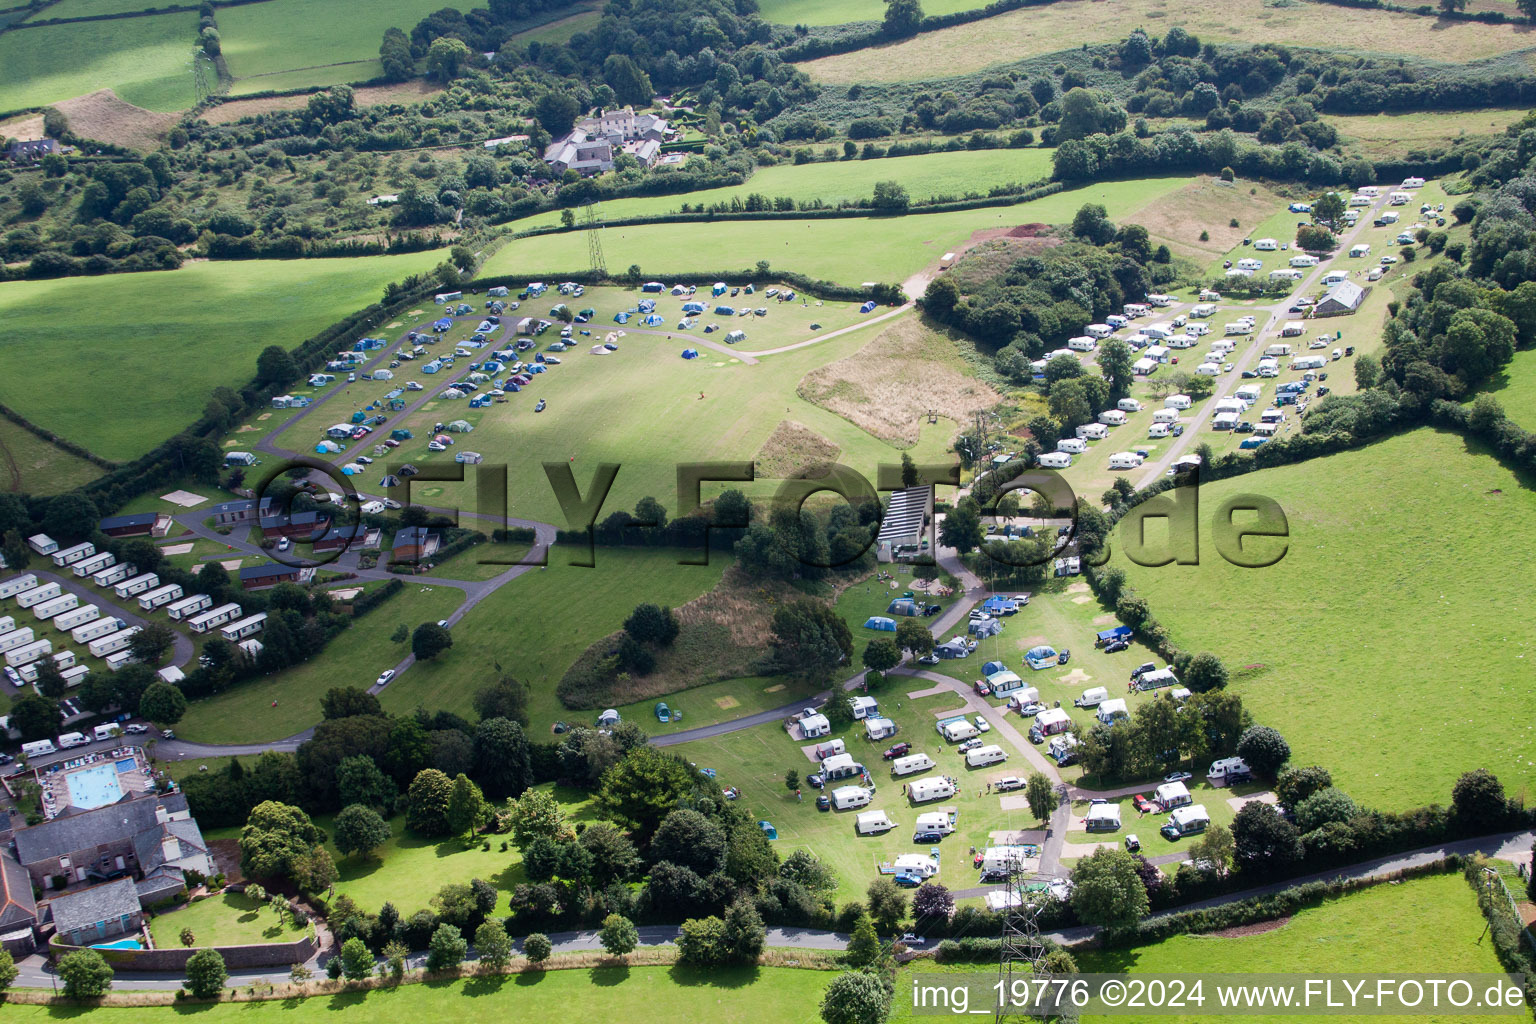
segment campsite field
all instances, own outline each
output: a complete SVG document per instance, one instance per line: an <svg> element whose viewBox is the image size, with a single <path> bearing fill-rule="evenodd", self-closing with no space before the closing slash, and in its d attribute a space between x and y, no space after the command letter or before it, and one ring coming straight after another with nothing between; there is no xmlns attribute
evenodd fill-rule
<svg viewBox="0 0 1536 1024"><path fill-rule="evenodd" d="M196 100L191 62L198 21L195 11L153 16L16 29L0 34L0 67L7 69L0 79L0 111L44 105L83 95L108 85L123 100L156 112L190 108Z"/></svg>
<svg viewBox="0 0 1536 1024"><path fill-rule="evenodd" d="M413 984L298 999L222 1003L199 1007L198 1017L207 1024L312 1024L413 1024L422 1020L442 1024L474 1024L489 1019L521 1018L551 1020L594 1019L654 1020L662 1012L672 1019L727 1024L815 1024L822 991L836 974L820 970L768 967L735 968L639 967L620 965L567 970L553 969L508 976ZM7 1009L7 1018L32 1024L78 1018L111 1024L165 1024L182 1019L182 1009L168 1005L152 1007L65 1009L56 1006L16 1004Z"/></svg>
<svg viewBox="0 0 1536 1024"><path fill-rule="evenodd" d="M947 213L792 221L726 221L710 223L669 223L601 229L604 252L609 266L640 265L646 274L712 272L739 266L746 269L761 258L772 266L847 284L871 280L899 282L959 247L976 232L1003 229L1030 222L1065 223L1085 203L1103 203L1111 219L1122 220L1165 193L1186 184L1186 177L1159 177L1096 184L1016 205ZM584 231L572 231L514 240L491 257L481 275L539 273L548 276L585 269L588 259ZM525 222L517 221L511 229L522 230Z"/></svg>
<svg viewBox="0 0 1536 1024"><path fill-rule="evenodd" d="M1145 568L1114 558L1182 648L1217 652L1238 676L1233 685L1260 722L1279 727L1291 744L1294 763L1328 765L1337 785L1360 801L1392 810L1448 800L1451 786L1471 755L1515 794L1536 783L1531 692L1518 682L1534 620L1518 574L1479 571L1485 563L1505 558L1490 547L1536 528L1536 494L1488 453L1452 434L1422 428L1357 450L1205 486L1200 504L1211 510L1231 494L1258 493L1280 502L1291 532L1285 557L1270 569L1239 569L1219 558L1202 521L1201 565Z"/></svg>
<svg viewBox="0 0 1536 1024"><path fill-rule="evenodd" d="M27 323L29 331L0 337L0 399L27 418L112 460L130 460L186 427L200 415L214 386L239 386L254 376L256 355L270 343L288 348L378 298L384 284L430 268L442 259L440 252L347 259L199 262L174 271L107 275L84 284L76 278L0 284L0 318ZM37 358L33 337L69 338L69 357ZM90 322L81 329L81 288L90 294Z"/></svg>
<svg viewBox="0 0 1536 1024"><path fill-rule="evenodd" d="M839 84L936 79L939 74L958 75L1022 58L1121 39L1138 24L1157 34L1178 25L1208 43L1318 45L1321 40L1331 49L1447 61L1468 61L1528 47L1523 26L1441 21L1415 15L1314 4L1272 6L1261 0L1191 0L1171 6L1166 0L1059 0L1045 6L1036 6L929 33L898 43L810 61L799 66L821 83Z"/></svg>
<svg viewBox="0 0 1536 1024"><path fill-rule="evenodd" d="M867 160L848 160L797 165L786 163L759 169L742 185L642 198L604 201L599 215L606 219L674 213L685 203L694 208L759 194L771 198L788 195L801 203L818 199L832 207L841 202L871 198L876 182L894 180L900 182L913 201L943 196L959 198L969 193L985 195L991 187L1013 183L1023 185L1050 178L1053 149L1029 148L950 152ZM559 224L560 211L549 211L517 222L519 228Z"/></svg>
<svg viewBox="0 0 1536 1024"><path fill-rule="evenodd" d="M78 487L101 475L103 471L91 462L65 451L4 417L0 417L0 492L15 492L42 495L58 494Z"/></svg>

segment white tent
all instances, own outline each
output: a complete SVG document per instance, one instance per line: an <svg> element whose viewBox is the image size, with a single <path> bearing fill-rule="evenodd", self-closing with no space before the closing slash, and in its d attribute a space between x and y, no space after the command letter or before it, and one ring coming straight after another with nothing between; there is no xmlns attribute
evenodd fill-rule
<svg viewBox="0 0 1536 1024"><path fill-rule="evenodd" d="M1091 805L1085 819L1085 826L1088 831L1105 830L1111 831L1119 829L1121 824L1119 804L1101 803Z"/></svg>
<svg viewBox="0 0 1536 1024"><path fill-rule="evenodd" d="M1185 784L1181 782L1173 782L1159 785L1155 792L1155 799L1166 809L1183 806L1192 802L1192 798Z"/></svg>

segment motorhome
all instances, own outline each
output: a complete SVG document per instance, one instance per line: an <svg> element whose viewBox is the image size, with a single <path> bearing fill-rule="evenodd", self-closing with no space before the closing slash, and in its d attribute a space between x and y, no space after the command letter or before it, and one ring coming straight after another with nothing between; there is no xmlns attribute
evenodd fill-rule
<svg viewBox="0 0 1536 1024"><path fill-rule="evenodd" d="M860 812L856 817L856 832L860 835L872 835L881 834L895 828L897 823L891 820L885 811Z"/></svg>
<svg viewBox="0 0 1536 1024"><path fill-rule="evenodd" d="M1000 763L1006 760L1008 756L1001 746L992 744L972 749L966 753L965 757L968 766L973 768L986 766Z"/></svg>
<svg viewBox="0 0 1536 1024"><path fill-rule="evenodd" d="M924 753L918 753L894 759L891 772L893 777L901 777L936 768L936 762L928 755Z"/></svg>
<svg viewBox="0 0 1536 1024"><path fill-rule="evenodd" d="M1207 772L1207 782L1214 787L1223 787L1231 784L1236 781L1242 781L1251 777L1251 769L1241 757L1231 757L1213 761Z"/></svg>
<svg viewBox="0 0 1536 1024"><path fill-rule="evenodd" d="M120 734L120 727L114 724L102 724L94 727L93 732L93 736L95 740L100 741L109 740Z"/></svg>
<svg viewBox="0 0 1536 1024"><path fill-rule="evenodd" d="M45 756L58 752L52 740L45 739L23 744L21 748L23 757L29 759Z"/></svg>
<svg viewBox="0 0 1536 1024"><path fill-rule="evenodd" d="M915 804L953 797L957 791L956 782L946 777L918 779L907 786L910 801Z"/></svg>

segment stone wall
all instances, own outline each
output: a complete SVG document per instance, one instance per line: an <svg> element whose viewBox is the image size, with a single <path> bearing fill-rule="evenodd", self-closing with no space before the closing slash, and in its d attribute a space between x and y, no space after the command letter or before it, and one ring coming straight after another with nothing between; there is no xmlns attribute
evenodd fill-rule
<svg viewBox="0 0 1536 1024"><path fill-rule="evenodd" d="M291 966L308 960L319 950L317 940L311 935L292 942L212 947L220 953L229 969ZM115 970L182 972L190 957L205 947L190 948L130 949L101 949L97 950ZM82 948L60 941L56 936L50 944L54 956L58 957Z"/></svg>

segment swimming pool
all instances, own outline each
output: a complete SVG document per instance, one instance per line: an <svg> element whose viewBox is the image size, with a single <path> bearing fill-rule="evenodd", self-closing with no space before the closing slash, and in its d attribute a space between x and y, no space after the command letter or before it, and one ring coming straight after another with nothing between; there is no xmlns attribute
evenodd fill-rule
<svg viewBox="0 0 1536 1024"><path fill-rule="evenodd" d="M135 758L126 758L116 761L116 771L121 774L135 770L139 766Z"/></svg>
<svg viewBox="0 0 1536 1024"><path fill-rule="evenodd" d="M139 949L143 948L141 942L135 939L123 939L108 943L95 944L90 948L105 949Z"/></svg>
<svg viewBox="0 0 1536 1024"><path fill-rule="evenodd" d="M117 769L110 763L103 763L71 772L65 776L72 805L87 809L92 809L109 805L121 799L123 793L117 777Z"/></svg>

